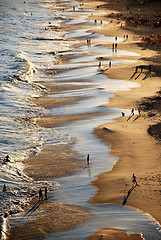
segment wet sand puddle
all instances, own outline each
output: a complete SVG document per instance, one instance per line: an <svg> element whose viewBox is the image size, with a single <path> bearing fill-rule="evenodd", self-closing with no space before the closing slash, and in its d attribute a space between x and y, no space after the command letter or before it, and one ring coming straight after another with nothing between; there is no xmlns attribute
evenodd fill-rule
<svg viewBox="0 0 161 240"><path fill-rule="evenodd" d="M138 233L142 233L144 238L148 240L159 239L160 225L152 218L147 214L141 212L129 207L118 205L94 204L90 202L90 198L96 193L96 189L91 183L97 175L110 170L118 158L109 155L109 146L95 137L92 133L95 127L105 123L114 121L114 118L121 116L121 111L124 111L126 115L130 114L129 110L123 109L113 109L101 107L101 105L108 102L110 97L112 97L114 92L124 90L128 90L133 87L138 87L138 84L121 80L109 79L98 70L98 57L109 56L109 58L114 55L130 55L135 56L136 54L131 52L120 50L113 52L111 48L102 47L97 44L114 43L114 38L108 37L98 34L89 32L90 30L102 27L105 23L96 26L93 21L88 20L89 15L94 12L92 10L80 8L78 2L68 1L64 1L61 3L57 3L54 9L57 13L58 18L69 20L63 23L68 30L69 25L73 29L68 32L61 27L68 45L70 45L70 50L64 51L58 51L56 55L60 59L64 57L70 58L65 64L53 65L51 71L62 70L54 75L50 74L46 77L42 77L43 81L53 87L57 85L62 87L66 84L73 86L80 86L80 89L68 90L56 92L47 97L77 97L84 96L84 100L69 105L54 107L49 109L48 115L54 116L87 113L99 113L102 115L66 124L55 129L66 132L72 137L77 139L73 148L84 156L84 169L69 177L53 179L53 183L58 182L60 185L57 190L50 192L49 201L67 203L77 205L85 208L91 215L91 219L83 225L75 228L69 231L52 233L45 236L44 239L47 240L53 239L80 240L87 239L88 236L94 233L99 229L105 227L116 227L131 232ZM129 62L125 60L112 60L112 65L123 64ZM109 61L101 60L102 67L108 67ZM86 166L86 157L88 153L90 156L90 165ZM87 38L91 39L90 47L86 42ZM81 45L78 47L71 46L72 43ZM125 40L122 38L118 38L118 42ZM98 15L103 13L98 11ZM72 10L75 5L75 11ZM65 11L61 12L64 7Z"/></svg>
<svg viewBox="0 0 161 240"><path fill-rule="evenodd" d="M152 218L149 215L129 207L118 205L99 205L91 203L90 199L96 192L96 188L91 183L97 175L110 170L118 158L109 155L109 146L97 139L92 133L95 127L101 124L114 121L113 119L119 117L122 110L128 115L130 110L122 109L112 109L100 107L103 103L107 103L113 92L123 90L129 90L130 88L139 86L138 84L126 82L127 81L109 79L104 75L98 71L98 62L97 58L101 56L113 56L112 50L101 46L97 46L97 43L113 42L115 38L110 38L97 34L88 33L88 29L75 29L70 33L65 34L65 37L75 39L83 42L81 47L73 50L72 57L66 64L55 66L55 69L67 70L58 73L54 75L54 81L59 82L63 86L66 80L68 84L78 85L93 84L93 87L60 92L50 96L59 97L84 96L88 98L70 105L53 108L50 109L49 114L50 115L76 114L94 112L101 112L102 116L95 117L66 124L58 129L70 133L71 137L78 138L73 148L84 156L84 169L72 176L53 180L60 184L60 187L55 191L54 196L51 197L53 202L59 202L68 203L80 206L85 207L92 216L90 220L83 225L69 231L53 233L44 237L45 240L56 239L71 239L75 240L76 238L80 240L87 239L87 237L95 232L99 229L105 227L116 227L129 232L141 233L145 239L159 239L160 233L160 225ZM80 22L92 27L92 22L86 20L88 15L82 16L83 19L72 18L76 15L78 18L81 17L74 12L67 12L70 19L67 24L78 24ZM121 50L116 53L119 55L134 55L136 54ZM126 60L113 60L111 64L121 64L126 63ZM89 47L86 43L86 37L92 37L92 45ZM90 165L86 166L86 157L88 153L90 156ZM102 66L107 66L109 61L102 61ZM72 53L66 52L60 55L69 55ZM81 14L86 13L86 11L81 10ZM48 82L52 81L53 79L49 79ZM123 39L118 40L123 41Z"/></svg>

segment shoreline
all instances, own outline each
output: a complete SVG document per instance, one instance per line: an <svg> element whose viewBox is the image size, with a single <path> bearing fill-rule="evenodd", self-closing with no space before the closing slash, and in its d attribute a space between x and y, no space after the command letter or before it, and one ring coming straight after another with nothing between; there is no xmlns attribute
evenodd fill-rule
<svg viewBox="0 0 161 240"><path fill-rule="evenodd" d="M97 203L110 203L110 201L120 204L120 200L122 200L123 195L127 193L126 192L127 188L122 188L118 195L117 189L115 193L112 192L111 195L115 195L114 197L109 200L108 201L107 195L105 198L99 195L102 191L103 196L104 194L104 186L109 182L110 182L112 178L112 188L115 186L119 188L120 188L120 177L124 178L124 170L119 177L118 181L114 186L114 181L113 177L108 179L108 173L102 174L93 182L95 186L99 186L99 190L96 195L96 196L93 197L93 201ZM115 149L118 143L113 139L112 141L111 138L113 137L117 137L121 142L123 138L120 138L121 135L117 128L115 130L115 126L118 124L116 123L112 124L110 124L99 126L94 132L95 135L100 138L109 143L110 142L112 150L111 154L117 156L118 152ZM118 92L120 93L115 93L115 97L111 99L110 100L110 104L106 105L107 106L113 107L117 107L116 105L119 101L118 106L120 105L120 99L123 97L124 93L122 92ZM48 127L55 126L56 126L57 123L53 122L53 118L48 120L48 126L46 121L47 119L45 116L44 120L42 117L42 121L39 122L38 125L45 127L45 125ZM120 66L118 67L112 67L106 74L112 78L112 77L117 78L115 69L119 69L120 71ZM130 186L128 181L130 181L131 173L133 173L132 169L131 172L126 173L126 177L122 182L125 186ZM69 104L71 101L71 103L77 99L69 99L69 102L66 102L67 99L63 99L62 101L63 105L64 103ZM127 126L125 122L127 117L123 118L120 119L124 121L122 122L121 122L119 126L120 128L120 125L124 125L124 129ZM139 205L135 206L133 201L128 201L130 206L136 207L141 205ZM130 108L134 107L135 101L137 100L133 99L132 103L130 103ZM56 121L58 122L62 121L62 123L61 124L67 121L69 121L69 117L66 121L66 119L58 120ZM83 116L83 115L76 118L77 119L83 119L87 117L89 117L88 116ZM45 105L45 107L47 107L49 103L47 102L45 103L39 103L43 105ZM129 92L134 91L134 95L136 94L137 90L138 89L133 89ZM127 104L127 102L122 105L120 106L126 108ZM110 135L109 132L104 129L107 128L111 130ZM75 120L75 116L74 115L72 119L71 117L71 121ZM141 179L141 177L137 175L137 180ZM118 44L120 45L122 49L123 48L123 44ZM158 81L156 79L156 90ZM107 194L108 195L110 194L106 188ZM148 93L147 91L147 97L150 95L148 95L150 91L150 89ZM115 167L114 165L113 170L109 172L109 174L112 172ZM105 233L103 232L104 235L107 235L106 230ZM131 70L133 72L134 70L134 66ZM103 183L100 184L100 183L103 178ZM138 99L138 95L134 98ZM43 124L43 120L45 121L44 126ZM126 47L126 50L128 50L128 47ZM136 57L132 58L136 60ZM126 66L122 66L123 69ZM119 186L117 186L117 185L119 181ZM156 218L158 221L158 216ZM129 147L130 149L130 145L129 143ZM132 237L129 239L133 239ZM141 238L137 238L135 239L139 239ZM129 100L128 96L127 99ZM116 167L118 164L117 162ZM150 92L153 93L153 91ZM112 132L113 130L114 134ZM116 177L115 174L114 177ZM155 210L158 211L158 209ZM35 103L36 105L36 100ZM60 104L61 106L61 101ZM105 239L107 238L102 238Z"/></svg>
<svg viewBox="0 0 161 240"><path fill-rule="evenodd" d="M152 63L155 55L159 55L160 48L156 51L152 45L151 49L146 49L146 43L141 42L141 38L147 34L150 30L148 28L144 33L144 29L139 28L139 37L135 32L135 28L129 27L125 27L125 34L128 30L128 42L118 43L118 49L123 49L135 51L142 55L138 58L138 62L133 64L129 64L129 67L121 66L113 67L104 73L109 77L115 79L122 79L130 81L130 77L135 73L135 67L139 65L144 65L143 71L137 79L131 79L141 84L141 87L128 91L116 92L114 97L110 99L110 103L102 106L131 109L135 108L135 115L131 117L127 116L118 118L115 123L109 124L104 124L96 128L93 133L99 138L105 142L109 143L111 147L111 155L117 156L119 159L113 167L111 171L99 175L93 183L97 188L97 193L91 200L92 202L99 203L122 204L124 199L133 185L131 179L133 173L135 173L139 186L131 192L126 204L130 206L148 213L161 223L161 218L160 213L161 207L159 202L160 196L160 181L161 177L160 172L160 144L158 140L149 135L147 131L150 125L154 125L160 122L160 109L156 110L154 106L149 106L149 109L144 107L148 102L148 98L152 98L155 96L160 96L160 83L160 73L157 69L157 64ZM120 31L122 35L124 30L118 23L116 19L113 20L109 30L107 25L106 35L107 33L114 37L116 33L114 29L118 29L117 36L120 36ZM153 70L149 75L148 68L149 64L154 64ZM140 116L138 113L137 109L141 107L142 108ZM142 13L146 7L147 11L146 5L142 7ZM155 32L160 30L158 29L152 29ZM128 11L124 9L123 15ZM139 70L135 77L141 72ZM152 57L151 61L148 60ZM146 104L142 101L145 100Z"/></svg>

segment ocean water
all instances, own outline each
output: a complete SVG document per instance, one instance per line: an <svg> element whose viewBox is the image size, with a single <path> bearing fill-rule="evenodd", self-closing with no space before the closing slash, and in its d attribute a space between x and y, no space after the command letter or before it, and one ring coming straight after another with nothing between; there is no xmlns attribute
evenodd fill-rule
<svg viewBox="0 0 161 240"><path fill-rule="evenodd" d="M115 226L128 231L141 232L150 240L155 235L158 240L160 228L154 219L130 208L123 209L119 206L109 206L95 205L89 203L90 198L95 194L96 189L91 185L91 181L100 173L110 170L117 159L109 154L110 147L99 140L92 134L94 128L101 124L114 121L113 119L120 116L122 110L128 115L130 110L122 109L111 109L100 106L108 102L115 92L140 86L136 83L131 83L121 80L109 79L98 71L98 57L102 56L125 55L138 55L134 53L120 50L113 52L110 48L100 47L98 43L113 43L114 38L92 33L88 30L102 27L98 24L96 25L87 18L94 12L89 9L81 9L78 3L72 0L59 2L36 0L18 1L10 0L0 0L0 28L1 32L0 45L1 70L0 81L0 105L1 109L0 122L0 167L0 215L7 213L15 217L22 212L23 208L38 192L39 187L48 184L49 192L55 190L53 201L76 204L85 207L96 217L83 228L84 235L82 237L82 228L78 227L74 230L46 236L45 239L75 239L75 235L80 239L84 239L96 231L98 227ZM73 148L85 156L89 152L93 162L91 168L79 173L79 183L77 174L69 178L55 179L48 181L35 182L23 174L23 160L39 151L45 146L61 143L67 143L74 138L78 139ZM59 93L53 93L54 97L85 96L85 100L65 106L54 107L47 110L33 105L30 100L35 97L40 97L46 95L47 89L39 82L44 81L49 83L55 80L61 85L71 80L73 85L83 84L84 88L71 91L63 91ZM37 127L32 117L48 115L61 115L87 113L102 112L103 116L76 122L57 128L44 129ZM68 69L52 76L46 73L50 69ZM59 64L62 56L72 57L67 64ZM112 65L127 64L127 60L112 60ZM72 31L64 31L62 24L73 26ZM91 37L92 43L90 47L86 45L86 37ZM10 162L6 163L3 160L6 155L10 155ZM82 43L78 49L72 46L76 43ZM8 190L4 194L2 190L5 183ZM102 61L102 66L107 66L109 61ZM79 29L74 28L75 23L81 25ZM109 215L112 216L113 221L108 223ZM118 42L125 40L119 37ZM73 12L73 6L77 8ZM92 83L93 87L87 87ZM147 228L152 234L148 234ZM99 11L93 14L100 14ZM99 150L96 151L96 144ZM3 221L3 231L5 225Z"/></svg>
<svg viewBox="0 0 161 240"><path fill-rule="evenodd" d="M46 110L33 105L30 100L32 97L39 97L45 94L46 90L42 85L33 83L37 80L39 81L45 79L44 70L57 63L57 58L52 54L57 49L66 50L68 46L59 33L54 34L44 30L44 25L48 25L48 22L55 16L51 16L51 11L45 9L40 6L40 1L22 1L2 0L0 3L0 30L1 34L0 41L0 57L1 61L0 66L0 107L1 111L0 118L0 181L0 212L1 216L5 212L14 213L18 212L37 192L39 185L35 186L36 184L22 173L23 166L22 161L29 156L39 151L44 144L55 144L61 142L68 142L69 138L69 134L54 129L46 130L37 127L32 120L32 117L41 116L48 113ZM6 155L10 155L10 162L6 164L3 160ZM7 187L6 195L1 192L5 183ZM54 23L59 24L59 20L55 18Z"/></svg>

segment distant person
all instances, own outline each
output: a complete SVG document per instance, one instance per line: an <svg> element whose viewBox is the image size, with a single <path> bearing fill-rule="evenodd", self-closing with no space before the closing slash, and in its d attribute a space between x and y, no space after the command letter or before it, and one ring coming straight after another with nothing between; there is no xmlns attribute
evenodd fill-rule
<svg viewBox="0 0 161 240"><path fill-rule="evenodd" d="M149 65L149 73L151 73L151 69L152 65Z"/></svg>
<svg viewBox="0 0 161 240"><path fill-rule="evenodd" d="M101 62L99 62L98 66L100 69L101 65Z"/></svg>
<svg viewBox="0 0 161 240"><path fill-rule="evenodd" d="M138 72L138 66L136 66L135 72Z"/></svg>
<svg viewBox="0 0 161 240"><path fill-rule="evenodd" d="M87 165L89 165L89 153L87 156Z"/></svg>
<svg viewBox="0 0 161 240"><path fill-rule="evenodd" d="M7 189L5 184L4 183L3 189L3 193L5 193Z"/></svg>
<svg viewBox="0 0 161 240"><path fill-rule="evenodd" d="M40 187L39 192L39 200L43 200L43 198L42 189Z"/></svg>
<svg viewBox="0 0 161 240"><path fill-rule="evenodd" d="M142 74L143 71L143 65L140 66L141 72Z"/></svg>
<svg viewBox="0 0 161 240"><path fill-rule="evenodd" d="M134 108L132 108L131 110L131 114L133 117L134 113Z"/></svg>
<svg viewBox="0 0 161 240"><path fill-rule="evenodd" d="M45 187L45 199L46 201L48 199L47 194L47 190L48 192L47 187Z"/></svg>
<svg viewBox="0 0 161 240"><path fill-rule="evenodd" d="M135 174L133 174L132 178L132 182L137 185L139 185L137 183Z"/></svg>
<svg viewBox="0 0 161 240"><path fill-rule="evenodd" d="M122 111L122 117L126 116L125 115L124 111L123 113Z"/></svg>
<svg viewBox="0 0 161 240"><path fill-rule="evenodd" d="M3 161L6 162L10 162L10 158L9 155L6 155L6 156Z"/></svg>
<svg viewBox="0 0 161 240"><path fill-rule="evenodd" d="M109 68L111 68L111 61L109 61Z"/></svg>

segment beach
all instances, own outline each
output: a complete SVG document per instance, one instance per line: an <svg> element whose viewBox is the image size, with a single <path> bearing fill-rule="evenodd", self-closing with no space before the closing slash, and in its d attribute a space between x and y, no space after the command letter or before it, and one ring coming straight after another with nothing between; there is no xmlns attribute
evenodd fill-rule
<svg viewBox="0 0 161 240"><path fill-rule="evenodd" d="M93 204L108 204L125 205L142 211L149 214L160 224L161 222L161 217L160 213L161 209L160 202L161 191L160 184L161 179L160 168L160 124L160 77L160 56L161 44L149 45L141 39L151 34L159 35L160 27L142 26L128 26L125 22L124 16L128 17L137 14L144 14L143 17L151 16L151 12L148 11L149 5L159 16L159 11L160 3L146 3L143 5L138 4L129 6L125 0L120 3L100 2L91 1L87 3L85 2L83 8L88 9L100 9L106 12L102 15L91 15L89 19L108 22L105 26L90 31L111 37L126 38L125 41L118 42L116 51L123 50L130 51L138 54L133 56L127 55L121 56L116 54L111 57L101 56L97 61L111 61L120 59L132 61L130 63L114 65L110 68L106 66L97 71L111 79L131 81L138 83L141 87L135 87L130 90L115 92L113 97L110 97L109 103L105 103L100 106L103 108L112 108L127 109L130 114L124 114L111 123L99 125L93 130L93 135L108 145L110 145L110 155L118 158L110 171L98 175L92 183L97 189L96 194L89 199ZM40 239L45 235L54 232L59 232L68 230L84 223L90 219L90 214L84 209L78 206L61 203L54 203L49 200L40 203L37 209L39 211L34 211L34 219L17 227L13 228L9 231L9 239L27 239L30 231L30 239ZM36 181L41 181L54 178L56 179L71 176L84 169L84 156L72 148L76 140L72 139L70 144L59 144L44 148L37 154L25 160L25 166L24 173ZM37 106L49 109L55 106L62 106L67 105L88 99L88 97L81 96L59 97L55 96L63 91L79 90L96 86L92 83L86 84L84 80L79 81L75 76L75 83L70 79L66 82L62 80L60 87L56 79L52 82L38 82L46 87L48 91L48 95L38 98L34 98L30 101ZM30 119L37 127L48 128L62 127L69 123L76 121L84 120L105 115L105 113L99 110L77 114L71 113L70 114L53 116L52 114L45 116L40 116ZM114 227L112 228L102 228L87 239L142 239L141 234L131 234ZM37 204L37 199L30 203L28 207L23 210L27 213ZM54 71L61 74L69 69L56 69L50 69L49 74ZM62 63L66 64L72 57L66 57L62 56ZM134 173L136 176L137 184L132 182L132 177ZM111 48L112 44L104 43L103 46ZM63 26L70 32L73 28ZM85 40L80 46L86 44ZM151 70L148 69L152 63ZM63 7L62 3L58 8ZM75 44L75 48L79 45Z"/></svg>

